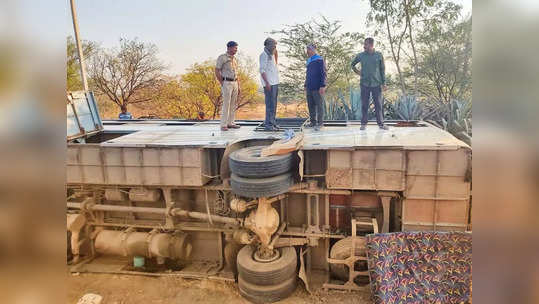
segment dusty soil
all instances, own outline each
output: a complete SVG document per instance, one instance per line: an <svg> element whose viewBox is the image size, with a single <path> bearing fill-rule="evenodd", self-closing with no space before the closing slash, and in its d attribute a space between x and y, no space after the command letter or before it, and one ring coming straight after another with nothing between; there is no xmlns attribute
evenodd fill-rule
<svg viewBox="0 0 539 304"><path fill-rule="evenodd" d="M68 285L67 304L75 304L85 293L96 293L103 297L103 304L159 304L192 303L226 304L233 303L250 303L241 297L234 283L210 280L184 279L177 277L153 277L118 275L102 274L80 274L76 275L68 274ZM300 282L294 293L288 298L277 303L299 304L304 303L371 303L370 294L366 292L327 291L317 290L313 295L309 295Z"/></svg>

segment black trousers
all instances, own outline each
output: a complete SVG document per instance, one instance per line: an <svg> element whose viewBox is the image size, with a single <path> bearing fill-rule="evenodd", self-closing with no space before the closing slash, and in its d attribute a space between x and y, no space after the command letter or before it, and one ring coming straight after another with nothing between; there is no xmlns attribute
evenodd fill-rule
<svg viewBox="0 0 539 304"><path fill-rule="evenodd" d="M310 120L313 125L318 126L323 126L324 106L324 98L319 92L319 90L307 90L307 100L309 112Z"/></svg>
<svg viewBox="0 0 539 304"><path fill-rule="evenodd" d="M375 111L377 123L380 127L384 124L383 119L383 109L381 91L381 86L371 87L361 86L361 111L362 115L361 120L361 125L366 125L368 121L368 111L370 103L370 96L372 95L373 102L375 107Z"/></svg>

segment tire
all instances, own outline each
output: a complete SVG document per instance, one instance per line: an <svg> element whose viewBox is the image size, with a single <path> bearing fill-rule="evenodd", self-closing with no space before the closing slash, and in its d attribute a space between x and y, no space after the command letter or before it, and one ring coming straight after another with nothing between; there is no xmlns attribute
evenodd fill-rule
<svg viewBox="0 0 539 304"><path fill-rule="evenodd" d="M232 173L230 182L232 190L234 194L250 198L268 197L278 195L287 192L292 184L292 173L286 173L278 176L263 178L249 178L241 177Z"/></svg>
<svg viewBox="0 0 539 304"><path fill-rule="evenodd" d="M237 256L237 262L238 276L242 278L243 280L252 284L262 286L279 284L286 280L296 276L297 261L296 250L292 247L287 247L279 248L280 256L277 260L265 263L259 262L253 259L255 248L252 246L247 245L240 250Z"/></svg>
<svg viewBox="0 0 539 304"><path fill-rule="evenodd" d="M283 155L274 155L262 157L260 155L261 150L267 146L251 146L253 147L248 147L237 150L231 153L229 157L229 165L231 172L241 177L256 178L260 178L276 176L290 171L292 167L293 156L291 152Z"/></svg>
<svg viewBox="0 0 539 304"><path fill-rule="evenodd" d="M347 237L336 242L332 247L330 251L330 259L345 259L349 257L351 252L352 244L352 237ZM349 270L347 265L343 264L330 264L330 270L333 275L337 278L344 281L348 281L349 277ZM355 254L357 256L366 256L366 242L365 238L359 238L356 243ZM356 269L360 266L366 266L360 264L365 264L365 261L357 261L355 265Z"/></svg>
<svg viewBox="0 0 539 304"><path fill-rule="evenodd" d="M263 286L255 285L245 281L240 276L238 279L238 286L240 294L245 298L253 303L259 304L260 303L270 303L278 301L286 298L293 293L296 288L297 284L297 279L295 276L277 285Z"/></svg>

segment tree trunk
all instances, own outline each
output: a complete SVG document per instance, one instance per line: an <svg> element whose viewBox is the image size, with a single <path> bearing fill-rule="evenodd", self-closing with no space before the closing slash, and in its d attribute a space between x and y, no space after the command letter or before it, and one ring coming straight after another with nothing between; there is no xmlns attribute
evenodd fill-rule
<svg viewBox="0 0 539 304"><path fill-rule="evenodd" d="M394 59L397 69L401 85L401 89L403 93L404 96L406 96L406 89L399 62L401 60L396 56L394 48L394 43L392 37L389 23L387 7L387 2L385 5L385 16L388 35L393 59Z"/></svg>
<svg viewBox="0 0 539 304"><path fill-rule="evenodd" d="M406 20L408 27L410 43L412 48L414 60L414 94L417 94L418 84L418 73L417 69L418 63L417 55L415 46L412 33L412 29L411 20L409 12L410 9L409 4L410 3L405 0L404 0L405 8Z"/></svg>
<svg viewBox="0 0 539 304"><path fill-rule="evenodd" d="M213 107L212 120L215 120L217 114L218 108L218 107L214 102Z"/></svg>

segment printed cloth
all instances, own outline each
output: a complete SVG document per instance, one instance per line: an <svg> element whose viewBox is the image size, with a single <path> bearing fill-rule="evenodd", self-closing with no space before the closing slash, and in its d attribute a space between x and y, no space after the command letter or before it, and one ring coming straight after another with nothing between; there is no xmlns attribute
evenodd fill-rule
<svg viewBox="0 0 539 304"><path fill-rule="evenodd" d="M472 261L472 233L456 232L398 232L396 233L374 234L367 236L367 255L372 294L375 303L464 303L471 303Z"/></svg>

